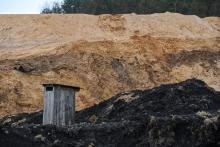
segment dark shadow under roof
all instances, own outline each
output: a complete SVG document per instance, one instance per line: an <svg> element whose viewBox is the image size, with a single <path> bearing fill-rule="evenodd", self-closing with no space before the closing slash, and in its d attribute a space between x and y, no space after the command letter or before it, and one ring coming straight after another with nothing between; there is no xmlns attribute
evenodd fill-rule
<svg viewBox="0 0 220 147"><path fill-rule="evenodd" d="M80 87L76 86L65 85L61 84L41 84L45 87L52 86L54 87L57 86L69 88L73 89L77 91L81 90L80 89Z"/></svg>

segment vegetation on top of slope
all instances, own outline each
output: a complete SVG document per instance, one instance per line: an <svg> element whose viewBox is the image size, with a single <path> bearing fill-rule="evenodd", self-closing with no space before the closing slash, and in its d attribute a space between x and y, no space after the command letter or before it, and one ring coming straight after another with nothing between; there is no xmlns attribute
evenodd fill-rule
<svg viewBox="0 0 220 147"><path fill-rule="evenodd" d="M51 6L46 6L42 9L42 13L76 13L99 14L116 14L133 13L142 14L159 13L166 12L166 11L179 13L191 15L197 15L202 17L209 16L219 16L220 14L220 1L218 0L64 0L62 3L54 2L51 8L49 7Z"/></svg>

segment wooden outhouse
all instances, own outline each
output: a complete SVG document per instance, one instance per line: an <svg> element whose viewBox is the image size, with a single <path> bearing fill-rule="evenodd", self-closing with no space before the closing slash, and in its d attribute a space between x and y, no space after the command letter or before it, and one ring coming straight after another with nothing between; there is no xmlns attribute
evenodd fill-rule
<svg viewBox="0 0 220 147"><path fill-rule="evenodd" d="M81 89L78 87L64 85L58 84L43 84L44 88L44 102L43 121L43 125L50 124L56 125L59 126L65 126L72 125L74 121L75 107L75 93Z"/></svg>

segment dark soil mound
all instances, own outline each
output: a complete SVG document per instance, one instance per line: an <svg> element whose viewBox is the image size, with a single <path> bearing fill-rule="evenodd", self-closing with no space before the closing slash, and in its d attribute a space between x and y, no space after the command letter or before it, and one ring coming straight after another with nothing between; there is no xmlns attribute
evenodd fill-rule
<svg viewBox="0 0 220 147"><path fill-rule="evenodd" d="M96 146L101 147L105 146L110 147L120 146L124 147L135 146L161 146L192 147L196 146L201 147L216 146L220 146L220 92L215 91L200 80L192 79L177 84L163 85L159 87L148 90L137 90L129 92L121 93L102 103L76 113L76 124L70 127L44 126L40 125L42 120L42 112L38 112L30 114L20 114L13 116L6 116L0 120L0 142L1 146L60 146L86 146L91 147Z"/></svg>

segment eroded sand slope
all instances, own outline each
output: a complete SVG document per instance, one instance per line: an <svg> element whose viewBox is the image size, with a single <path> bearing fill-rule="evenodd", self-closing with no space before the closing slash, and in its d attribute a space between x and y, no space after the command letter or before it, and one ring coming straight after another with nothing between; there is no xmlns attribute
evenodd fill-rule
<svg viewBox="0 0 220 147"><path fill-rule="evenodd" d="M162 84L182 81L193 77L201 79L217 90L220 90L220 17L200 18L196 16L189 16L172 13L161 13L163 14L141 15L130 14L124 15L103 15L97 16L80 14L70 15L0 15L0 22L0 115L29 111L34 111L42 108L42 89L41 84L47 82L52 82L61 83L79 86L83 88L77 95L77 110L90 106L116 94L116 93L133 89L141 89L153 87Z"/></svg>

